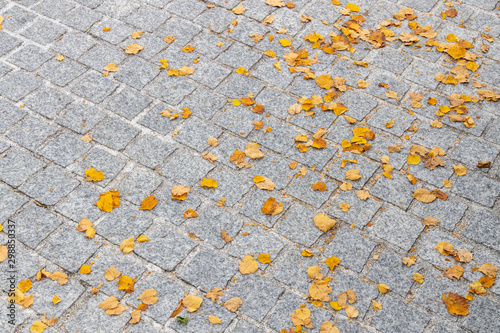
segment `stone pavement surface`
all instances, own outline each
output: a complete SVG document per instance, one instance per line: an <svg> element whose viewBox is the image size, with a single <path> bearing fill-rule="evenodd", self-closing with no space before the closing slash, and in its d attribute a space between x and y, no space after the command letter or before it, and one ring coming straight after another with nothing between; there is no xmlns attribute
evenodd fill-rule
<svg viewBox="0 0 500 333"><path fill-rule="evenodd" d="M496 102L500 97L499 0L339 0L295 0L287 3L277 0L0 0L0 224L1 332L127 332L323 332L346 332L500 332L500 285L493 282L500 259L500 110ZM12 260L5 260L11 227L16 235L14 286L18 289L15 322L9 323L7 298ZM120 205L108 213L95 206L101 194L111 190L120 192ZM103 276L110 267L135 280L135 290L118 290L118 278L110 281ZM189 312L187 299L181 312L175 311L186 294L199 296L203 301L198 311ZM113 316L98 306L114 295L125 310ZM137 298L147 289L155 289L158 300L146 309ZM326 233L314 224L320 212L337 221ZM454 314L443 302L443 292L460 295ZM172 187L181 185L191 188L184 201L172 199ZM75 229L84 218L93 222L95 237ZM92 168L103 172L104 181L89 181L85 171ZM247 275L241 259L250 255L257 271ZM274 190L261 189L256 176L268 177L274 184ZM264 214L261 209L270 197L283 204ZM157 199L155 208L140 210L141 202L150 195ZM243 302L233 313L223 305L235 296ZM132 236L135 246L130 254L121 250L121 243ZM250 143L257 143L264 157L252 158ZM214 179L219 186L210 189L199 184L205 178ZM222 295L213 301L205 294L220 286ZM338 257L340 264L330 270L324 260ZM456 279L446 277L451 266L459 266ZM261 254L269 255L269 261L254 262ZM195 210L197 217L185 217L187 209ZM441 254L435 247L439 243L449 249ZM40 322L44 314L58 322ZM380 292L379 283L390 287L387 293ZM128 322L140 312L140 323ZM187 317L187 326L176 317Z"/></svg>

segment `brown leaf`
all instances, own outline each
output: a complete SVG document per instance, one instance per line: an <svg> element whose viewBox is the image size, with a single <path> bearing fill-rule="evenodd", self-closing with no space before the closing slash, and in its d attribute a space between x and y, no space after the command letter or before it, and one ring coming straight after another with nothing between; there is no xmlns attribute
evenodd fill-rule
<svg viewBox="0 0 500 333"><path fill-rule="evenodd" d="M282 212L283 210L283 203L279 203L274 199L276 198L270 198L265 201L265 202L261 210L263 214L274 216Z"/></svg>
<svg viewBox="0 0 500 333"><path fill-rule="evenodd" d="M230 237L229 238L227 231L223 230L221 232L221 238L226 242L230 242L234 239Z"/></svg>
<svg viewBox="0 0 500 333"><path fill-rule="evenodd" d="M463 249L459 249L461 250L457 250L454 256L454 259L460 262L463 262L468 263L471 261L472 261L473 256L471 252L467 250Z"/></svg>
<svg viewBox="0 0 500 333"><path fill-rule="evenodd" d="M214 302L218 300L220 296L224 296L224 292L222 292L222 288L221 287L217 287L206 293L205 297L209 298Z"/></svg>
<svg viewBox="0 0 500 333"><path fill-rule="evenodd" d="M249 143L245 148L245 155L250 158L255 159L259 159L264 157L266 155L259 150L259 145L255 143Z"/></svg>
<svg viewBox="0 0 500 333"><path fill-rule="evenodd" d="M336 222L336 221L332 219L325 214L317 214L314 218L314 222L316 226L319 229L324 232L326 232L332 228L333 228Z"/></svg>
<svg viewBox="0 0 500 333"><path fill-rule="evenodd" d="M455 278L457 280L461 278L463 274L463 267L459 265L455 265L452 267L450 267L445 270L443 274L446 277L452 280Z"/></svg>
<svg viewBox="0 0 500 333"><path fill-rule="evenodd" d="M460 315L464 316L468 314L468 309L470 305L468 303L467 299L460 295L455 293L448 292L447 296L443 293L442 297L444 302L447 307L449 313L453 315Z"/></svg>
<svg viewBox="0 0 500 333"><path fill-rule="evenodd" d="M242 299L238 297L233 297L224 303L224 307L228 310L232 312L236 312L238 310L242 303Z"/></svg>
<svg viewBox="0 0 500 333"><path fill-rule="evenodd" d="M424 225L429 226L436 226L442 221L435 218L428 216L422 222Z"/></svg>
<svg viewBox="0 0 500 333"><path fill-rule="evenodd" d="M431 191L421 188L419 188L415 190L413 194L413 197L417 200L424 203L429 203L433 202L436 198L435 193L434 195Z"/></svg>
<svg viewBox="0 0 500 333"><path fill-rule="evenodd" d="M257 271L258 269L258 265L257 261L253 259L252 255L248 255L243 257L239 264L239 271L244 275L253 273Z"/></svg>
<svg viewBox="0 0 500 333"><path fill-rule="evenodd" d="M487 276L493 278L495 278L498 270L499 269L490 263L485 263L487 264L483 264L478 270Z"/></svg>
<svg viewBox="0 0 500 333"><path fill-rule="evenodd" d="M318 182L312 185L312 190L314 191L318 191L323 192L327 191L326 184L321 181Z"/></svg>
<svg viewBox="0 0 500 333"><path fill-rule="evenodd" d="M156 206L157 202L157 200L155 196L148 196L143 200L141 201L140 210L151 210Z"/></svg>

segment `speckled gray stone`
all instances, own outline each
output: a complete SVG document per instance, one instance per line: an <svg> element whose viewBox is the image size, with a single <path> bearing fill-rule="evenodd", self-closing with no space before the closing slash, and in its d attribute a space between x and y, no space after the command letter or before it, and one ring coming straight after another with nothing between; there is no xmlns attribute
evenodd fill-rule
<svg viewBox="0 0 500 333"><path fill-rule="evenodd" d="M85 176L85 171L88 169L93 168L97 170L102 171L104 175L104 180L97 182L93 183L99 186L105 186L115 178L125 165L125 159L116 155L112 154L106 150L99 148L95 148L86 155L84 159L79 163L75 167L74 172L82 177Z"/></svg>
<svg viewBox="0 0 500 333"><path fill-rule="evenodd" d="M425 313L411 306L406 304L398 298L391 295L387 295L382 302L382 309L376 312L372 322L378 330L389 332L394 332L408 330L412 332L422 332L431 318Z"/></svg>
<svg viewBox="0 0 500 333"><path fill-rule="evenodd" d="M51 141L40 150L40 154L46 158L64 167L72 163L77 159L81 157L91 148L91 144L82 140L74 134L63 133L55 139Z"/></svg>
<svg viewBox="0 0 500 333"><path fill-rule="evenodd" d="M20 149L11 149L4 157L0 159L0 179L8 184L12 186L17 187L47 164L34 157L24 150Z"/></svg>
<svg viewBox="0 0 500 333"><path fill-rule="evenodd" d="M44 208L38 206L32 203L26 205L23 209L13 220L14 222L15 220L17 237L22 243L31 248L34 249L51 233L62 223L56 216L52 214Z"/></svg>
<svg viewBox="0 0 500 333"><path fill-rule="evenodd" d="M331 208L329 214L338 218L361 229L369 222L382 205L382 204L371 196L366 200L362 200L358 198L355 191L341 191L335 194L332 198ZM350 205L350 209L346 212L342 211L339 207L341 203L346 203Z"/></svg>
<svg viewBox="0 0 500 333"><path fill-rule="evenodd" d="M136 205L140 205L141 201L152 194L155 189L161 184L162 178L150 170L149 169L137 166L120 181L117 185L117 189L122 193L121 198L130 201Z"/></svg>
<svg viewBox="0 0 500 333"><path fill-rule="evenodd" d="M202 180L206 174L216 166L204 159L200 155L186 149L179 149L168 157L165 164L160 169L159 173L173 181L178 185L190 186Z"/></svg>
<svg viewBox="0 0 500 333"><path fill-rule="evenodd" d="M473 171L468 171L466 176L459 176L451 190L455 193L466 198L474 201L489 207L492 207L500 194L500 182L496 180L492 179Z"/></svg>

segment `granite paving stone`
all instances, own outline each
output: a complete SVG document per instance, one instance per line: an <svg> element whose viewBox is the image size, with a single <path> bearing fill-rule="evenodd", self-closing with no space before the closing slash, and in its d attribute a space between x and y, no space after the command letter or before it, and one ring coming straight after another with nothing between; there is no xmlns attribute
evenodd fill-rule
<svg viewBox="0 0 500 333"><path fill-rule="evenodd" d="M486 296L475 295L467 316L453 316L441 301L443 292L469 293L469 284L485 275L476 269L487 263L499 268L500 116L497 96L500 91L500 19L497 14L498 0L445 2L437 0L285 0L0 0L0 261L0 290L4 296L22 280L31 279L34 302L27 310L17 303L15 325L8 324L9 305L1 306L0 325L5 332L30 332L45 313L58 319L56 326L46 329L59 332L272 333L285 331L324 332L320 325L328 320L342 332L459 332L478 333L499 331L494 320L499 312L500 283L489 286ZM423 160L414 166L407 161L413 145L444 149L444 165L429 171ZM331 290L322 305L311 298L312 267L317 265ZM355 291L358 316L350 319L344 308L335 312L329 303L348 290ZM449 242L457 250L470 250L473 260L460 263L434 249L439 242ZM352 140L357 127L371 130L364 152L343 148L342 142ZM108 281L103 274L112 266L135 281L134 290L118 290L118 279ZM101 194L119 190L121 204L108 213L96 206ZM299 152L295 136L322 137L328 147ZM239 269L242 256L268 254L271 262L257 260L256 272L243 275ZM243 152L249 143L256 143L265 156L256 160L244 155L244 164L233 163L235 150ZM448 197L425 204L412 196L417 188L440 190ZM311 311L312 327L298 328L290 315L301 306ZM108 315L99 305L112 295L127 309L121 315ZM68 274L68 284L60 285L51 279L35 279L40 269ZM469 73L465 82L446 84L436 81L437 74L458 76L456 70ZM192 312L178 305L187 294L202 298L200 309ZM313 222L318 213L326 214L337 223L325 233ZM442 270L457 264L464 268L463 277L455 282L445 277ZM75 228L85 218L92 222L97 234L91 239ZM157 303L144 306L138 297L148 289L157 291ZM265 215L261 209L270 197L282 206L275 215ZM253 178L264 175L276 184L273 190L258 189ZM184 201L172 198L172 187L182 185L191 188ZM232 297L242 298L242 306L233 313L222 305ZM87 181L86 169L103 171L103 181ZM122 240L134 237L134 250L128 254L119 249ZM262 113L255 113L242 97L250 97L265 108ZM158 201L151 210L140 209L141 201L152 195ZM339 114L328 110L330 103L342 103L348 110ZM474 119L474 126L451 120L456 114ZM346 170L359 169L360 180L346 180ZM333 255L341 260L338 266L331 270L324 261ZM218 181L215 189L200 186L204 177ZM415 15L398 20L398 11L410 7ZM12 261L12 226L16 226L15 266ZM212 302L207 292L222 287L220 298ZM130 314L141 305L141 320L134 324ZM145 47L136 54L125 53L131 43ZM464 165L468 172L462 176L455 173L452 165ZM427 216L441 221L435 227L422 224ZM195 69L191 75L175 75L183 66ZM389 292L381 295L376 286L381 283L391 286ZM409 267L402 262L404 257L414 257L417 262ZM326 191L312 191L312 185L325 183ZM491 161L491 168L477 168L478 161ZM416 271L425 277L422 285L414 281ZM370 194L365 201L357 196L360 189ZM442 107L453 108L443 116L437 116ZM401 42L412 35L419 36L416 42ZM386 41L376 44L381 30ZM112 62L118 70L103 70ZM394 168L384 175L384 163ZM397 98L388 98L387 92L397 92ZM54 306L54 294L63 300ZM421 93L420 104L411 100ZM217 160L205 159L210 152Z"/></svg>
<svg viewBox="0 0 500 333"><path fill-rule="evenodd" d="M335 238L327 245L323 254L327 257L334 256L340 259L340 265L359 273L363 268L376 244L373 242L367 239L357 231L346 227L342 227L336 231Z"/></svg>
<svg viewBox="0 0 500 333"><path fill-rule="evenodd" d="M387 241L403 249L409 250L425 226L418 220L398 208L389 207L384 209L380 215L374 219L374 224L370 229L370 233ZM387 232L392 229L394 232Z"/></svg>

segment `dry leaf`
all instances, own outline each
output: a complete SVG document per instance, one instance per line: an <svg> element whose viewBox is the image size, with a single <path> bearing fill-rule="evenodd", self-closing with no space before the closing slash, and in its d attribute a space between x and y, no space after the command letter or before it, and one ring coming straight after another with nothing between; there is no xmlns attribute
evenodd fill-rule
<svg viewBox="0 0 500 333"><path fill-rule="evenodd" d="M187 209L184 213L183 218L187 219L188 218L194 218L198 217L198 214L192 209L191 208Z"/></svg>
<svg viewBox="0 0 500 333"><path fill-rule="evenodd" d="M103 70L104 70L108 72L117 72L118 70L118 68L115 63L111 62L113 63L110 63L103 68Z"/></svg>
<svg viewBox="0 0 500 333"><path fill-rule="evenodd" d="M309 294L311 298L311 299L321 301L330 301L330 294L332 291L332 289L326 280L315 280L312 284L309 289Z"/></svg>
<svg viewBox="0 0 500 333"><path fill-rule="evenodd" d="M442 275L452 280L455 278L457 280L461 278L463 274L463 267L459 265L455 265L446 269Z"/></svg>
<svg viewBox="0 0 500 333"><path fill-rule="evenodd" d="M467 300L462 296L458 294L449 292L446 296L443 292L442 298L444 302L447 307L449 313L453 315L460 315L464 316L468 314L468 309L470 305L469 305Z"/></svg>
<svg viewBox="0 0 500 333"><path fill-rule="evenodd" d="M213 180L215 179L207 178L202 178L204 179L200 182L200 186L208 188L217 188L218 186L217 181Z"/></svg>
<svg viewBox="0 0 500 333"><path fill-rule="evenodd" d="M454 250L454 246L450 243L445 241L441 242L439 242L435 247L435 249L439 251L442 255L453 255L455 254Z"/></svg>
<svg viewBox="0 0 500 333"><path fill-rule="evenodd" d="M213 147L216 147L218 144L218 140L216 138L210 137L212 138L207 139L207 144Z"/></svg>
<svg viewBox="0 0 500 333"><path fill-rule="evenodd" d="M101 193L98 202L94 203L98 208L106 212L110 212L115 208L119 207L120 204L119 191L107 191L109 192Z"/></svg>
<svg viewBox="0 0 500 333"><path fill-rule="evenodd" d="M189 194L190 189L189 187L181 185L176 185L178 186L174 186L171 191L172 197L172 199L180 200L182 201L186 199L188 192Z"/></svg>
<svg viewBox="0 0 500 333"><path fill-rule="evenodd" d="M112 266L110 268L105 270L104 277L105 277L107 281L112 281L117 278L121 275L121 273L116 267Z"/></svg>
<svg viewBox="0 0 500 333"><path fill-rule="evenodd" d="M317 266L310 266L307 271L307 274L310 279L321 279L323 278L323 274L321 273L321 269L320 267L316 265Z"/></svg>
<svg viewBox="0 0 500 333"><path fill-rule="evenodd" d="M495 278L498 270L499 269L490 263L485 263L487 264L483 264L478 270L487 276L493 278Z"/></svg>
<svg viewBox="0 0 500 333"><path fill-rule="evenodd" d="M261 253L257 258L257 260L263 264L267 264L271 263L270 255L269 254L265 254Z"/></svg>
<svg viewBox="0 0 500 333"><path fill-rule="evenodd" d="M475 282L471 283L469 287L470 287L469 292L479 295L484 296L486 296L487 293L486 290L482 284L478 281L473 281Z"/></svg>
<svg viewBox="0 0 500 333"><path fill-rule="evenodd" d="M360 190L359 189L356 193L357 197L361 200L366 201L369 197L370 199L370 195L368 191Z"/></svg>
<svg viewBox="0 0 500 333"><path fill-rule="evenodd" d="M314 191L318 191L323 192L327 191L326 184L321 181L318 182L312 185L312 190Z"/></svg>
<svg viewBox="0 0 500 333"><path fill-rule="evenodd" d="M430 203L432 202L436 199L436 195L432 192L428 190L421 188L419 188L415 190L413 194L413 197L417 200L424 203Z"/></svg>
<svg viewBox="0 0 500 333"><path fill-rule="evenodd" d="M55 305L61 302L63 300L61 299L57 296L54 296L52 299L52 303Z"/></svg>
<svg viewBox="0 0 500 333"><path fill-rule="evenodd" d="M278 214L282 212L283 210L283 203L279 203L274 199L276 198L270 198L265 201L265 202L262 208L261 207L261 212L264 214L273 216Z"/></svg>
<svg viewBox="0 0 500 333"><path fill-rule="evenodd" d="M142 50L143 48L144 50L144 46L139 45L134 43L134 44L127 45L125 52L128 54L136 54Z"/></svg>
<svg viewBox="0 0 500 333"><path fill-rule="evenodd" d="M300 308L296 310L291 314L291 318L293 325L297 326L298 325L303 326L307 328L311 328L313 327L312 322L310 317L311 313L309 309L305 308Z"/></svg>
<svg viewBox="0 0 500 333"><path fill-rule="evenodd" d="M25 279L27 280L23 280L19 281L18 285L18 289L23 293L25 293L31 289L32 287L32 283L30 279Z"/></svg>
<svg viewBox="0 0 500 333"><path fill-rule="evenodd" d="M46 329L49 327L44 323L38 320L34 322L33 322L31 327L30 328L30 332L35 333L41 333Z"/></svg>
<svg viewBox="0 0 500 333"><path fill-rule="evenodd" d="M339 207L342 210L340 211L347 212L350 208L351 206L347 203L344 202L340 204Z"/></svg>
<svg viewBox="0 0 500 333"><path fill-rule="evenodd" d="M134 249L135 244L134 241L134 237L132 236L122 241L120 245L120 250L121 250L125 253L129 253L133 251Z"/></svg>
<svg viewBox="0 0 500 333"><path fill-rule="evenodd" d="M52 274L51 273L50 278L55 281L56 281L61 285L65 285L68 281L67 276L65 273L61 272L56 272Z"/></svg>
<svg viewBox="0 0 500 333"><path fill-rule="evenodd" d="M158 301L158 297L156 297L157 293L155 289L147 289L142 292L141 296L136 299L142 300L141 301L145 304L150 305L154 304Z"/></svg>
<svg viewBox="0 0 500 333"><path fill-rule="evenodd" d="M325 260L326 265L333 271L335 267L339 265L340 261L340 259L336 257L332 256L326 259Z"/></svg>
<svg viewBox="0 0 500 333"><path fill-rule="evenodd" d="M234 239L230 237L229 237L227 233L227 231L223 230L221 232L221 238L226 242L230 242Z"/></svg>
<svg viewBox="0 0 500 333"><path fill-rule="evenodd" d="M91 272L91 268L90 265L87 264L82 266L81 267L79 271L79 273L85 275L85 274L89 274Z"/></svg>
<svg viewBox="0 0 500 333"><path fill-rule="evenodd" d="M143 200L141 201L140 210L151 210L156 206L157 202L157 200L155 196L148 196Z"/></svg>
<svg viewBox="0 0 500 333"><path fill-rule="evenodd" d="M249 143L245 148L245 155L250 158L255 159L259 159L264 157L265 155L259 149L259 145L255 143Z"/></svg>
<svg viewBox="0 0 500 333"><path fill-rule="evenodd" d="M324 232L326 232L335 226L336 221L332 219L325 214L317 214L314 218L314 222L317 228Z"/></svg>
<svg viewBox="0 0 500 333"><path fill-rule="evenodd" d="M419 273L414 273L413 277L416 282L420 284L422 284L424 281L424 276Z"/></svg>
<svg viewBox="0 0 500 333"><path fill-rule="evenodd" d="M377 287L378 287L378 291L383 294L387 293L389 291L390 287L385 284L378 284Z"/></svg>
<svg viewBox="0 0 500 333"><path fill-rule="evenodd" d="M270 179L266 177L262 176L255 176L254 179L254 181L259 189L266 190L270 190L270 191L275 189L275 185L273 181Z"/></svg>
<svg viewBox="0 0 500 333"><path fill-rule="evenodd" d="M221 319L215 316L211 315L209 315L208 318L210 323L214 325L219 324L221 324Z"/></svg>
<svg viewBox="0 0 500 333"><path fill-rule="evenodd" d="M473 257L472 253L470 251L463 249L459 249L461 250L457 250L454 256L454 259L460 262L468 263L472 261Z"/></svg>
<svg viewBox="0 0 500 333"><path fill-rule="evenodd" d="M140 32L136 31L133 31L133 33L131 35L132 38L135 39L140 39L142 34L144 34L144 31Z"/></svg>
<svg viewBox="0 0 500 333"><path fill-rule="evenodd" d="M202 298L194 295L188 295L182 299L182 303L188 312L194 312L198 310L198 309L201 305L203 301Z"/></svg>
<svg viewBox="0 0 500 333"><path fill-rule="evenodd" d="M346 309L345 308L346 315L350 318L357 318L359 316L359 312L354 306L348 305Z"/></svg>
<svg viewBox="0 0 500 333"><path fill-rule="evenodd" d="M236 312L238 310L242 303L242 299L238 297L233 297L224 303L224 307L228 310L232 312Z"/></svg>
<svg viewBox="0 0 500 333"><path fill-rule="evenodd" d="M131 318L128 323L131 324L135 324L139 322L140 322L141 316L141 311L136 309L137 310L132 311L131 314Z"/></svg>
<svg viewBox="0 0 500 333"><path fill-rule="evenodd" d="M351 169L346 172L346 179L354 181L359 180L361 178L359 170L355 169Z"/></svg>
<svg viewBox="0 0 500 333"><path fill-rule="evenodd" d="M134 285L136 281L136 279L132 279L131 277L125 275L121 275L118 280L118 290L123 290L128 293L132 293L133 292L135 288Z"/></svg>
<svg viewBox="0 0 500 333"><path fill-rule="evenodd" d="M258 262L253 259L252 255L248 255L243 257L239 264L239 271L244 275L253 273L257 271L258 269Z"/></svg>
<svg viewBox="0 0 500 333"><path fill-rule="evenodd" d="M211 299L213 303L219 299L219 297L224 295L224 292L222 292L222 288L221 287L217 287L207 292L208 293L204 296Z"/></svg>
<svg viewBox="0 0 500 333"><path fill-rule="evenodd" d="M467 170L465 166L461 165L452 165L453 168L456 175L462 176L466 174L467 172Z"/></svg>
<svg viewBox="0 0 500 333"><path fill-rule="evenodd" d="M425 219L421 222L425 225L428 226L436 226L442 221L435 218L429 216L430 217L423 218Z"/></svg>

